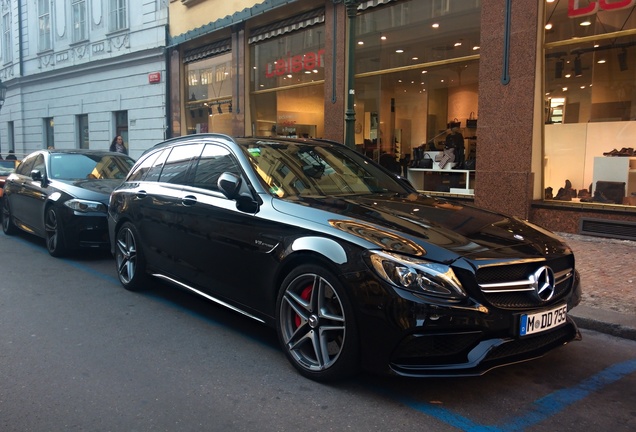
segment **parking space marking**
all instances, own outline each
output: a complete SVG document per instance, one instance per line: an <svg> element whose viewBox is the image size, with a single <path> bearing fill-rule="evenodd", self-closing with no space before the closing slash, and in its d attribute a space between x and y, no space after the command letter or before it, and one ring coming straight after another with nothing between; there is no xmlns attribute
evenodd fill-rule
<svg viewBox="0 0 636 432"><path fill-rule="evenodd" d="M577 385L556 391L533 402L526 414L492 425L482 425L449 410L427 402L422 402L393 394L392 397L407 406L439 420L451 426L464 431L480 432L491 431L521 431L549 418L560 412L569 406L610 384L615 382L630 374L636 372L636 358L624 362L615 364L584 380Z"/></svg>

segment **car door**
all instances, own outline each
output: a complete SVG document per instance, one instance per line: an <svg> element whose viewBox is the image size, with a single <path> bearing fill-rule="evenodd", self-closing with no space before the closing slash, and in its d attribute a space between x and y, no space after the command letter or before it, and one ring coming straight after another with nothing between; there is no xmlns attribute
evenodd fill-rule
<svg viewBox="0 0 636 432"><path fill-rule="evenodd" d="M256 286L264 283L263 278L269 281L267 273L276 267L272 264L267 266L267 261L273 258L268 254L278 242L259 241L275 230L265 221L254 215L237 210L236 201L227 199L218 189L217 180L222 173L229 172L241 176L241 170L229 150L221 145L207 144L200 159L193 165L192 182L182 190L182 203L176 209L178 235L175 250L176 267L179 272L179 278L213 296L232 300L245 305L262 304L265 293Z"/></svg>
<svg viewBox="0 0 636 432"><path fill-rule="evenodd" d="M44 236L44 207L52 189L46 182L31 179L31 171L36 170L40 172L42 178L46 178L46 169L44 156L41 152L28 159L19 167L19 176L14 183L15 188L10 198L11 210L17 222L36 234L40 236Z"/></svg>
<svg viewBox="0 0 636 432"><path fill-rule="evenodd" d="M191 161L198 156L203 148L203 144L189 144L174 147L166 150L157 158L143 180L131 193L135 196L131 201L134 208L131 212L135 218L137 227L144 242L144 251L149 264L167 274L173 275L175 266L174 248L180 228L177 221L175 208L180 207L182 195L181 191L186 180Z"/></svg>

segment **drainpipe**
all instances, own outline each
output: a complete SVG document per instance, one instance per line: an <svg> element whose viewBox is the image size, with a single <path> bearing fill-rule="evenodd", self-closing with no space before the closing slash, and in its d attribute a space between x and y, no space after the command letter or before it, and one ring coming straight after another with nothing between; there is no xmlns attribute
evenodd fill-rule
<svg viewBox="0 0 636 432"><path fill-rule="evenodd" d="M354 81L355 71L355 54L356 22L357 9L358 5L358 0L344 0L344 4L346 9L348 21L347 48L347 80L346 84L347 92L347 99L345 115L345 145L355 150L355 111L354 107L355 97Z"/></svg>

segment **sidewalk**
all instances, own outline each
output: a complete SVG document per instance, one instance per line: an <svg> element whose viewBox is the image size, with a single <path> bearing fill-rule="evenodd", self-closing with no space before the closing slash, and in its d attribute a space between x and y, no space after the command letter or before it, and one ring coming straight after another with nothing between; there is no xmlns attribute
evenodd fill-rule
<svg viewBox="0 0 636 432"><path fill-rule="evenodd" d="M622 240L562 233L558 233L575 252L576 266L581 276L583 296L580 305L574 308L570 313L580 328L593 330L629 339L636 340L636 241Z"/></svg>

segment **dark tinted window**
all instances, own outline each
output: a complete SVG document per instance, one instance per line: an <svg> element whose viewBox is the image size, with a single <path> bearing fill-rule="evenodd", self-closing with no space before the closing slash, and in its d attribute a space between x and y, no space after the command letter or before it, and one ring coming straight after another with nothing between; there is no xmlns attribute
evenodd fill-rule
<svg viewBox="0 0 636 432"><path fill-rule="evenodd" d="M218 191L217 182L220 175L225 172L229 172L240 175L240 169L228 150L220 146L212 144L207 144L197 163L194 167L194 175L193 186L210 190Z"/></svg>
<svg viewBox="0 0 636 432"><path fill-rule="evenodd" d="M128 177L127 181L142 181L153 165L157 159L162 153L161 151L157 151L146 156L139 160L139 163L133 172L131 172L129 177Z"/></svg>
<svg viewBox="0 0 636 432"><path fill-rule="evenodd" d="M22 161L16 170L16 173L26 176L30 176L30 173L33 168L37 154L32 156L29 156Z"/></svg>
<svg viewBox="0 0 636 432"><path fill-rule="evenodd" d="M148 169L147 174L143 180L148 181L158 181L160 175L165 163L166 159L170 152L169 148L157 153L159 155L155 158L147 158L152 160L152 166Z"/></svg>
<svg viewBox="0 0 636 432"><path fill-rule="evenodd" d="M187 144L189 145L184 145L173 147L166 161L159 177L159 181L164 182L178 184L187 184L187 174L191 159L192 160L200 155L203 149L203 144Z"/></svg>

